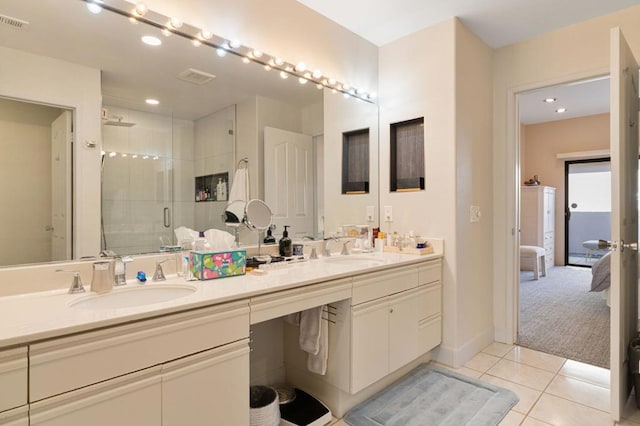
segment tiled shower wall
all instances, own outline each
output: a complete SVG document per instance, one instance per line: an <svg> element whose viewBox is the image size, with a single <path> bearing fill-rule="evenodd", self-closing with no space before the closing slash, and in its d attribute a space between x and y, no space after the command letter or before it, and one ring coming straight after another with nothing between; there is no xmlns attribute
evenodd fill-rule
<svg viewBox="0 0 640 426"><path fill-rule="evenodd" d="M131 127L102 125L102 142L105 153L103 166L102 207L104 238L107 248L121 254L144 253L158 251L162 241L173 244L173 225L193 226L193 202L187 203L190 199L185 186L176 184L193 178L194 152L194 125L192 121L174 119L169 116L107 106L111 120L121 117L123 122L136 123ZM170 209L170 223L165 227L164 209Z"/></svg>

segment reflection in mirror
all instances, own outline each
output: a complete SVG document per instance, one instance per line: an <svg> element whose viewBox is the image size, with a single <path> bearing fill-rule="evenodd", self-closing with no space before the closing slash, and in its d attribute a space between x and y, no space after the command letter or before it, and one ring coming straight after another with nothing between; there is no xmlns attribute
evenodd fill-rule
<svg viewBox="0 0 640 426"><path fill-rule="evenodd" d="M110 249L121 255L157 251L162 241L176 243L172 230L182 225L195 230L226 229L222 217L227 201L196 202L196 177L228 173L227 191L231 188L238 158L249 159L249 198L265 199L274 212L275 236L282 233L277 217L283 210L284 195L297 189L264 181L278 163L266 159L264 140L269 128L311 137L310 164L304 179L312 195L302 198L305 215L311 218L310 228L300 227L300 232L313 235L323 234L328 217L324 209L325 182L323 159L327 154L324 137L327 102L323 104L323 92L311 84L301 85L293 78L286 79L255 64L245 64L236 56L219 57L207 46L195 47L188 41L177 36L163 37L158 29L140 23L133 25L125 18L106 11L96 15L89 13L84 2L77 0L4 0L0 6L0 13L30 22L26 32L0 26L0 51L5 59L0 70L0 96L71 108L77 121L74 125L73 192L68 182L65 196L74 200L73 234L74 257L95 255L102 249ZM377 108L373 105L329 95L324 96L350 103L337 108L341 118L350 107L366 109L377 121ZM39 262L53 259L35 255L34 245L43 246L42 242L31 242L23 250L25 259L10 259L6 264ZM19 221L2 223L13 229L37 229L42 224L22 214ZM330 212L338 223L345 220L358 223L341 208ZM156 36L163 44L154 47L142 44L141 37ZM254 243L250 230L242 228L240 238L243 243ZM264 197L275 188L280 192L275 205ZM146 98L159 99L159 105L146 105ZM370 124L355 125L349 128L365 128ZM377 144L377 127L371 136ZM112 3L129 4L119 0L108 0ZM366 204L378 205L368 198ZM371 190L377 197L377 185Z"/></svg>
<svg viewBox="0 0 640 426"><path fill-rule="evenodd" d="M71 208L70 189L72 112L67 109L8 99L0 98L0 131L3 155L0 161L0 183L2 198L0 205L0 221L3 225L0 234L0 266L70 259L71 253Z"/></svg>

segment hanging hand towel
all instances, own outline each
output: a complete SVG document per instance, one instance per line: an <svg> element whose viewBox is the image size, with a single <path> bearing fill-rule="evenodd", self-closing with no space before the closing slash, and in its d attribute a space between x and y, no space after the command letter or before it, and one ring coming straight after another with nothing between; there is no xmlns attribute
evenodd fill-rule
<svg viewBox="0 0 640 426"><path fill-rule="evenodd" d="M307 356L307 368L310 372L321 375L325 375L326 373L328 356L328 348L329 344L328 340L329 330L329 325L327 320L321 320L319 344L318 352L316 355L309 353Z"/></svg>
<svg viewBox="0 0 640 426"><path fill-rule="evenodd" d="M323 306L313 308L300 312L300 318L299 347L304 351L314 355L318 354L320 346L320 340Z"/></svg>
<svg viewBox="0 0 640 426"><path fill-rule="evenodd" d="M238 168L235 173L229 194L228 199L228 204L234 201L238 201L238 200L246 202L248 201L248 193L247 189L248 179L248 168Z"/></svg>

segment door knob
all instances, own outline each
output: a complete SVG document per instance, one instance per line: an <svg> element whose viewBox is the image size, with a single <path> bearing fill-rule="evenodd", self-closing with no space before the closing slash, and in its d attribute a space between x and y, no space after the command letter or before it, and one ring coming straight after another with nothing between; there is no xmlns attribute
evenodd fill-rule
<svg viewBox="0 0 640 426"><path fill-rule="evenodd" d="M637 252L638 250L638 243L636 242L628 243L624 243L624 241L621 241L621 252L625 250L625 249L629 249Z"/></svg>

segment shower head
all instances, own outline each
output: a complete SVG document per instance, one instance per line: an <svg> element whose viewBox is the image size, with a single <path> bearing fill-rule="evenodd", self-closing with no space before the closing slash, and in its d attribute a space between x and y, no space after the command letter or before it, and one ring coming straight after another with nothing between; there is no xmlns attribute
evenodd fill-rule
<svg viewBox="0 0 640 426"><path fill-rule="evenodd" d="M132 127L136 125L136 123L122 121L124 117L118 116L113 116L102 121L104 125L123 127Z"/></svg>

